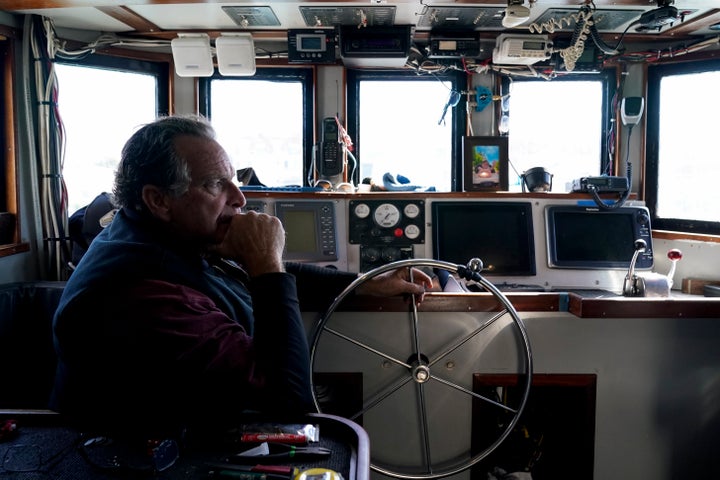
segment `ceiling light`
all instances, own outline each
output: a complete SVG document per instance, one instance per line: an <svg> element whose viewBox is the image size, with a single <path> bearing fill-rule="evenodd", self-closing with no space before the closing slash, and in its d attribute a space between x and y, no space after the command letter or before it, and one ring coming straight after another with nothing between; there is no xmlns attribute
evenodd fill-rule
<svg viewBox="0 0 720 480"><path fill-rule="evenodd" d="M255 51L253 38L250 33L239 33L235 34L223 34L217 38L215 43L219 74L226 76L251 76L255 74L256 70Z"/></svg>
<svg viewBox="0 0 720 480"><path fill-rule="evenodd" d="M209 38L208 34L181 34L176 38L171 40L171 46L173 58L177 75L181 77L195 77L212 76L214 69Z"/></svg>
<svg viewBox="0 0 720 480"><path fill-rule="evenodd" d="M524 0L508 0L508 6L505 11L505 14L502 20L503 27L508 28L512 28L518 26L528 20L530 16L530 8L523 6Z"/></svg>

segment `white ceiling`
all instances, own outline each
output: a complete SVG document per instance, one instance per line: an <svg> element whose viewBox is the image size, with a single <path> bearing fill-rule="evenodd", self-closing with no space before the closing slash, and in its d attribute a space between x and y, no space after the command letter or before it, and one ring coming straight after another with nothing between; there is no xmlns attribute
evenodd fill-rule
<svg viewBox="0 0 720 480"><path fill-rule="evenodd" d="M462 29L494 32L504 29L498 25L506 3L470 2L431 2L423 0L322 2L288 1L240 1L232 2L207 0L194 2L189 0L131 1L118 2L82 0L57 0L53 2L30 0L0 0L0 9L11 13L40 15L53 19L55 27L117 33L153 33L197 30L214 31L248 30L253 31L274 31L310 27L300 9L345 9L343 21L347 23L359 22L359 14L371 15L374 9L392 10L394 24L410 24L416 26L416 31L446 28L458 24L457 17L484 17L477 27L465 21ZM672 5L685 14L684 21L678 21L661 29L642 32L646 35L674 38L676 30L684 36L706 36L720 33L707 27L720 21L720 0L678 0ZM598 30L603 33L622 33L640 13L657 8L657 0L596 0L597 16L608 15L613 21L612 29L598 22ZM536 21L562 17L580 8L569 0L538 1L531 4L528 0L525 4L531 7L530 19L516 30L527 31L527 25ZM248 10L257 9L270 10L281 24L268 26L252 25L243 29L224 11L222 7L235 7ZM49 4L58 5L58 8L44 8ZM630 29L627 34L637 33Z"/></svg>

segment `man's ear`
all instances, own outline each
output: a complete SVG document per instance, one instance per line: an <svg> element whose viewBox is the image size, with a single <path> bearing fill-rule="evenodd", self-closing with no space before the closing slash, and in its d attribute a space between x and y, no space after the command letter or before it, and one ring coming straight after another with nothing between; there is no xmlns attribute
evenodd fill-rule
<svg viewBox="0 0 720 480"><path fill-rule="evenodd" d="M144 185L142 191L142 198L151 213L156 217L165 221L170 221L170 209L167 201L168 195L158 187L153 185Z"/></svg>

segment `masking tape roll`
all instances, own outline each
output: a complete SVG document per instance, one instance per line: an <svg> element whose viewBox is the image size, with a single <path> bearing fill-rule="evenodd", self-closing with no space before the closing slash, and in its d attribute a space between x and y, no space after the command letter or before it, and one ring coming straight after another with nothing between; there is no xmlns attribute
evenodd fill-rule
<svg viewBox="0 0 720 480"><path fill-rule="evenodd" d="M295 480L344 480L342 475L334 470L323 468L311 468L313 469L308 469L301 472L295 477Z"/></svg>

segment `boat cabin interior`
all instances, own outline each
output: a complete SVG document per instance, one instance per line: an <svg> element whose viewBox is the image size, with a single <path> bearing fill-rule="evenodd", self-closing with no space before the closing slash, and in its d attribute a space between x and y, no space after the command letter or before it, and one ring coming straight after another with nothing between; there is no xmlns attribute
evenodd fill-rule
<svg viewBox="0 0 720 480"><path fill-rule="evenodd" d="M343 1L165 0L0 0L0 362L0 419L45 410L55 367L51 321L64 286L79 262L78 254L112 219L107 198L123 144L139 126L166 115L202 115L210 120L236 171L235 181L246 200L244 210L278 216L286 232L285 260L356 273L359 278L330 305L303 305L318 411L345 418L368 434L369 468L347 473L351 477L418 479L531 479L717 478L720 431L720 235L716 118L720 99L720 3L703 0L347 0ZM354 296L354 289L391 268L419 268L432 275L437 287L418 305L393 298ZM14 446L0 441L0 476L12 471ZM95 222L87 230L79 213Z"/></svg>

